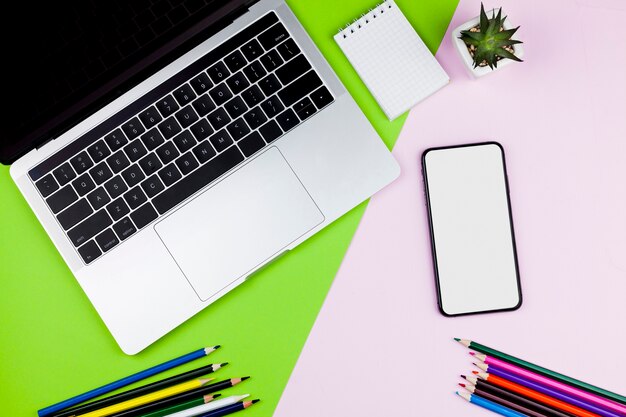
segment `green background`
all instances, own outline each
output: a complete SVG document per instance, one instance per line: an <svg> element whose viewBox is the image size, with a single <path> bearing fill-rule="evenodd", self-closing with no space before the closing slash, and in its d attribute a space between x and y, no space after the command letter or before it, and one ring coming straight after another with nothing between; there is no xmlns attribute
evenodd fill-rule
<svg viewBox="0 0 626 417"><path fill-rule="evenodd" d="M263 400L245 413L250 417L271 415L279 399L365 208L364 203L215 303L138 355L126 356L118 347L10 178L8 167L0 166L0 416L36 416L36 410L134 372L207 345L220 344L224 347L211 355L167 374L176 373L209 363L229 361L229 365L213 376L220 379L249 375L253 378L223 394L248 393ZM287 0L291 7L389 148L393 146L407 115L389 123L332 38L338 29L377 3L371 0ZM398 4L430 49L435 53L459 0L397 0Z"/></svg>

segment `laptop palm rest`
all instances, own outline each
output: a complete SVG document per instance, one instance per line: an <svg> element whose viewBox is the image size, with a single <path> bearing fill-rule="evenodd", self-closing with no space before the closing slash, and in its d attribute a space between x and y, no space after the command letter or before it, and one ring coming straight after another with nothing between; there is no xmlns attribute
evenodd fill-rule
<svg viewBox="0 0 626 417"><path fill-rule="evenodd" d="M270 149L214 186L199 195L155 226L156 231L200 299L206 301L280 253L293 242L322 222L324 217L277 147Z"/></svg>

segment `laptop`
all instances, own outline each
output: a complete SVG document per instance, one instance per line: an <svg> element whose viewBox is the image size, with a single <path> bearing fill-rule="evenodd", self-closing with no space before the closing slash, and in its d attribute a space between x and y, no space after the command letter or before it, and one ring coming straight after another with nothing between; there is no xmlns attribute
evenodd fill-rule
<svg viewBox="0 0 626 417"><path fill-rule="evenodd" d="M36 6L23 1L4 27L11 64L3 67L10 86L3 94L6 124L1 134L0 157L25 198L122 350L129 355L140 351L242 283L258 269L295 247L398 177L397 163L298 21L284 0L131 0L102 0L93 2L47 2Z"/></svg>

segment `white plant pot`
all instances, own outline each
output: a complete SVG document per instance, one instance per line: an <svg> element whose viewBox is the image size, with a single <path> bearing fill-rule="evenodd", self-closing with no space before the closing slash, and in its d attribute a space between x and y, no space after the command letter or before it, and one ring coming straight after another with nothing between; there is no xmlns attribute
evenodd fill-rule
<svg viewBox="0 0 626 417"><path fill-rule="evenodd" d="M457 27L452 33L453 42L465 66L471 75L477 78L493 72L515 62L516 61L506 58L499 60L497 68L492 69L488 66L473 68L473 59L470 54L465 43L459 38L462 31L467 30L479 24L480 18L479 16ZM515 44L513 47L515 55L521 59L524 54L521 44ZM514 27L507 18L502 25L505 30L511 29ZM488 17L491 17L493 12L497 14L497 10L494 9L486 12Z"/></svg>

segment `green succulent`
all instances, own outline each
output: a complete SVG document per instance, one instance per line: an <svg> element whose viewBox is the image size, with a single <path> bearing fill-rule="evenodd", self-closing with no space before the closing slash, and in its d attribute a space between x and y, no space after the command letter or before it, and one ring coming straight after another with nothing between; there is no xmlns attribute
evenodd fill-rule
<svg viewBox="0 0 626 417"><path fill-rule="evenodd" d="M506 18L502 16L502 8L499 9L497 15L495 15L495 9L490 19L486 14L483 4L481 3L480 21L478 27L462 31L459 38L465 43L473 54L474 68L481 66L487 65L492 69L497 68L498 59L507 58L515 61L522 62L512 51L513 45L522 43L521 41L510 39L520 27L505 30L501 27Z"/></svg>

